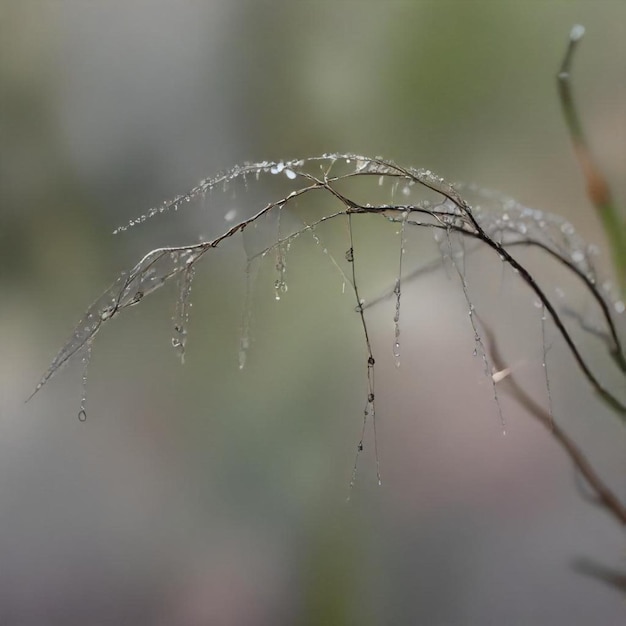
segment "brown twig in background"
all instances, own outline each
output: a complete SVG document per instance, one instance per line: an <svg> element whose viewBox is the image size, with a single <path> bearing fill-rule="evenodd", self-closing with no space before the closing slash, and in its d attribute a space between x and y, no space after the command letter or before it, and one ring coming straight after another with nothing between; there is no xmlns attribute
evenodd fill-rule
<svg viewBox="0 0 626 626"><path fill-rule="evenodd" d="M589 461L575 442L558 424L551 413L535 401L523 388L517 381L513 373L509 373L499 384L506 386L510 394L534 417L545 426L548 431L570 458L574 465L595 493L597 497L597 502L621 524L626 526L626 507L604 482L594 469ZM498 343L494 334L485 323L481 322L487 341L489 351L494 367L498 370L505 370L506 364L499 350Z"/></svg>

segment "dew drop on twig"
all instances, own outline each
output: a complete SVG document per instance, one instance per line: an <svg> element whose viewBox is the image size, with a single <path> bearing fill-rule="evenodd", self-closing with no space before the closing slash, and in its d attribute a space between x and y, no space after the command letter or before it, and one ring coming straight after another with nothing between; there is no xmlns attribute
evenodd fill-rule
<svg viewBox="0 0 626 626"><path fill-rule="evenodd" d="M87 390L88 368L91 360L92 342L88 341L85 346L82 358L83 369L82 376L82 388L80 405L78 415L78 421L85 422L87 418L86 404L87 402Z"/></svg>
<svg viewBox="0 0 626 626"><path fill-rule="evenodd" d="M277 233L276 260L275 267L278 273L278 276L274 283L275 295L275 299L279 301L282 295L287 292L288 288L285 278L286 268L286 250L284 245L280 243L281 233L281 220L282 212L278 212ZM281 169L277 171L283 171Z"/></svg>
<svg viewBox="0 0 626 626"><path fill-rule="evenodd" d="M400 366L400 319L401 297L401 284L403 259L405 251L405 225L408 214L405 210L402 215L402 220L400 234L400 248L398 274L394 288L394 294L396 298L394 318L394 326L393 355L395 359L395 364L398 369Z"/></svg>
<svg viewBox="0 0 626 626"><path fill-rule="evenodd" d="M192 263L194 259L190 258L188 264L182 272L179 279L179 290L174 319L174 333L172 337L172 346L175 348L182 363L184 363L185 357L185 350L187 338L187 327L189 319L189 310L191 306L190 298L192 282L195 270Z"/></svg>
<svg viewBox="0 0 626 626"><path fill-rule="evenodd" d="M502 428L502 434L506 436L506 424L502 410L496 385L496 381L493 376L491 367L482 338L479 332L477 323L474 314L475 308L471 300L465 274L461 271L452 249L452 245L450 239L450 233L447 233L447 240L449 252L449 257L453 266L457 273L461 283L463 292L468 308L468 316L470 320L474 334L475 345L473 355L479 354L483 362L484 370L485 374L491 382L493 394L493 398L496 405L498 414Z"/></svg>
<svg viewBox="0 0 626 626"><path fill-rule="evenodd" d="M275 297L277 301L281 299L281 295L287 292L288 288L285 278L286 267L285 260L285 253L283 248L279 245L277 254L276 269L278 273L278 278L274 281Z"/></svg>
<svg viewBox="0 0 626 626"><path fill-rule="evenodd" d="M546 321L547 319L545 305L542 309L541 322L542 344L542 367L544 371L546 389L548 400L548 410L551 427L553 424L553 411L551 390L547 365L547 354L550 348L547 346L546 335Z"/></svg>
<svg viewBox="0 0 626 626"><path fill-rule="evenodd" d="M239 369L243 370L246 364L248 351L250 347L250 335L252 316L253 284L256 278L258 272L259 264L249 259L246 265L246 281L244 307L242 315L241 330L238 357Z"/></svg>

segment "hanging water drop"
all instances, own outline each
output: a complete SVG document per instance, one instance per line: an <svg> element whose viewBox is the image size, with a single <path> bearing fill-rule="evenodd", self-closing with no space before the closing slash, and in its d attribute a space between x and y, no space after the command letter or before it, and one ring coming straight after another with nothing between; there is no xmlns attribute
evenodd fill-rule
<svg viewBox="0 0 626 626"><path fill-rule="evenodd" d="M401 296L401 285L400 278L397 278L394 289L394 293L396 297L395 312L393 320L394 322L394 339L392 352L395 359L395 365L398 369L400 366L400 324L399 326L400 318Z"/></svg>
<svg viewBox="0 0 626 626"><path fill-rule="evenodd" d="M281 242L281 224L282 212L278 212L277 232L276 237L277 241L276 254L275 268L278 272L278 276L274 283L275 295L275 300L279 301L282 294L287 292L287 286L285 281L286 263L285 253L286 251L285 247Z"/></svg>
<svg viewBox="0 0 626 626"><path fill-rule="evenodd" d="M86 406L87 398L87 388L88 368L90 363L91 357L92 345L91 341L88 341L85 347L85 351L82 358L83 367L82 378L82 389L80 405L78 415L78 421L85 422L87 418Z"/></svg>
<svg viewBox="0 0 626 626"><path fill-rule="evenodd" d="M550 425L553 426L553 418L552 397L547 365L547 355L549 348L546 341L546 321L547 319L545 305L542 309L541 323L542 345L542 367L544 372L545 382L548 400L548 412L550 420Z"/></svg>
<svg viewBox="0 0 626 626"><path fill-rule="evenodd" d="M174 332L171 341L172 346L177 352L182 364L185 362L185 349L187 337L187 326L189 319L189 311L191 304L189 301L191 290L192 282L195 270L192 264L194 259L187 259L185 269L183 270L179 279L179 292L174 316L173 320L174 324L173 328Z"/></svg>
<svg viewBox="0 0 626 626"><path fill-rule="evenodd" d="M285 275L286 269L283 249L279 246L278 258L275 267L278 272L278 278L274 281L275 297L276 300L281 300L281 294L286 293L288 288L285 279Z"/></svg>
<svg viewBox="0 0 626 626"><path fill-rule="evenodd" d="M492 370L487 355L484 344L480 335L474 313L475 308L471 300L466 279L458 264L452 249L449 232L447 234L447 240L449 253L449 257L461 283L463 293L468 307L470 320L475 339L474 354L480 354L483 362L484 372L491 382L493 397L496 406L502 429L502 434L506 435L506 423L503 415L495 380L493 379Z"/></svg>
<svg viewBox="0 0 626 626"><path fill-rule="evenodd" d="M253 295L252 286L254 280L257 274L259 265L254 265L252 261L248 260L246 267L246 282L244 308L242 313L241 330L239 345L238 361L240 370L243 370L246 364L248 351L250 346L250 331L252 315L252 299Z"/></svg>
<svg viewBox="0 0 626 626"><path fill-rule="evenodd" d="M394 340L392 350L393 355L395 359L395 364L396 368L400 368L400 321L401 299L401 286L403 259L405 251L405 229L408 212L404 211L402 214L402 219L400 233L400 245L398 271L398 276L395 283L393 292L396 297L394 319Z"/></svg>

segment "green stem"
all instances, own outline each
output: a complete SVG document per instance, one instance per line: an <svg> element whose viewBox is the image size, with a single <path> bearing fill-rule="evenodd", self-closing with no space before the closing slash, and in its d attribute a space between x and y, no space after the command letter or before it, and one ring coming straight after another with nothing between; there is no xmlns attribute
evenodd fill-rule
<svg viewBox="0 0 626 626"><path fill-rule="evenodd" d="M570 78L570 69L573 55L578 43L584 34L583 26L576 25L571 29L567 50L558 74L558 83L560 100L565 121L574 146L574 150L578 160L587 184L587 191L590 199L597 211L605 231L616 275L618 285L622 295L626 297L626 223L612 199L609 187L603 175L593 158L585 137L572 92Z"/></svg>

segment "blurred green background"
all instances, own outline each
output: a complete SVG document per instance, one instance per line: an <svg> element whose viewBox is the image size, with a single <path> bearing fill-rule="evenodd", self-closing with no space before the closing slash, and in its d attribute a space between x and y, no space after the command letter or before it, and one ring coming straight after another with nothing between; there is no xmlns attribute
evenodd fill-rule
<svg viewBox="0 0 626 626"><path fill-rule="evenodd" d="M134 624L180 625L273 624L619 624L625 611L623 593L579 571L581 561L624 572L623 534L610 517L581 499L570 464L542 427L507 398L501 399L508 429L505 439L480 362L472 357L473 335L459 282L437 271L405 289L402 306L402 367L392 366L393 302L368 312L377 363L378 440L383 486L377 487L370 429L353 490L348 490L366 395L363 336L350 299L327 260L311 241L298 243L287 257L288 294L274 301L272 262L262 268L256 285L252 345L246 368L239 372L237 356L245 284L243 247L235 239L203 261L194 283L187 361L182 368L169 344L176 293L167 287L105 328L95 343L89 378L87 423L76 420L81 394L81 363L71 364L26 405L24 401L90 301L154 246L190 243L223 232L229 210L241 217L277 192L271 181L256 194L233 185L196 204L113 237L113 229L217 171L247 160L293 158L338 150L378 155L506 192L526 204L565 215L588 240L603 245L560 115L554 79L572 24L588 28L575 63L575 88L591 143L621 206L626 206L626 4L622 1L433 2L169 1L4 0L0 5L0 558L0 624ZM612 488L625 497L625 430L595 397L552 332L549 369L556 417L571 430ZM487 256L473 261L467 275L478 307L504 339L508 357L534 395L545 404L539 316L528 293ZM385 221L364 220L355 229L364 292L370 298L394 282L398 239ZM433 251L431 238L410 234L407 256L414 263ZM593 361L619 390L620 381L592 345ZM341 257L344 234L331 227L323 232ZM564 279L539 262L533 268L557 286ZM586 311L574 286L564 285L567 295ZM598 265L610 274L604 255Z"/></svg>

